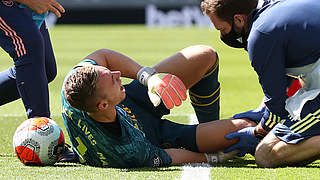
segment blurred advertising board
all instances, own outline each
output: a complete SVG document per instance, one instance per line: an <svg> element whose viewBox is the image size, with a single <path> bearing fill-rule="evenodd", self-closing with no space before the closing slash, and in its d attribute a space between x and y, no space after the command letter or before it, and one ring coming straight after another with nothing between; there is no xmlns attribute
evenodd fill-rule
<svg viewBox="0 0 320 180"><path fill-rule="evenodd" d="M158 27L173 27L177 26L190 27L192 26L205 27L211 26L210 19L201 12L200 6L201 0L59 0L59 1L67 11L61 19L55 20L53 15L50 22L61 24L144 24L151 28ZM49 18L48 23L49 25Z"/></svg>
<svg viewBox="0 0 320 180"><path fill-rule="evenodd" d="M119 8L145 8L148 4L152 4L156 6L161 8L178 7L195 5L199 5L201 1L202 0L59 0L59 1L65 8L76 9L84 9L82 8L89 9L91 8L96 9L100 9Z"/></svg>

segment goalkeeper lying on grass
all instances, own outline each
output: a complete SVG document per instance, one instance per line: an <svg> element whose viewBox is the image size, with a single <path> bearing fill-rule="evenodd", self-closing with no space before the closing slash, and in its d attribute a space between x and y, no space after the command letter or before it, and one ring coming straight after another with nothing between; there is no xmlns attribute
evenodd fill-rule
<svg viewBox="0 0 320 180"><path fill-rule="evenodd" d="M151 68L143 67L128 57L115 51L103 49L92 53L72 69L66 78L62 90L62 116L75 152L81 163L94 166L127 168L132 167L153 167L184 164L185 163L210 162L209 163L221 162L233 156L236 152L225 154L219 151L237 142L237 140L226 140L224 135L256 124L248 120L225 120L213 121L219 119L219 94L220 86L218 80L218 61L216 52L208 46L199 45L186 48ZM189 89L190 98L200 124L196 125L182 125L160 118L170 113L170 109L181 104L187 97L185 89ZM122 85L119 77L125 77L135 79L128 85Z"/></svg>

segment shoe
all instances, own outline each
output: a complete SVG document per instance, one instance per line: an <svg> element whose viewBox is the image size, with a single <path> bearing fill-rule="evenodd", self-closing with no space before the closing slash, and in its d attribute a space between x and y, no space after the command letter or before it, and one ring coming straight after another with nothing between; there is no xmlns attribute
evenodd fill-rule
<svg viewBox="0 0 320 180"><path fill-rule="evenodd" d="M65 144L65 150L61 157L58 161L58 162L67 163L78 163L80 162L78 157L72 150L68 149L72 147L71 146L67 144Z"/></svg>

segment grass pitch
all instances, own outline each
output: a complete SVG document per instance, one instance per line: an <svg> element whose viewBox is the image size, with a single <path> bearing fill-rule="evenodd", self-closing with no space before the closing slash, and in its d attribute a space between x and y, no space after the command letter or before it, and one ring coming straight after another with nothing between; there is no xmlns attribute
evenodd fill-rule
<svg viewBox="0 0 320 180"><path fill-rule="evenodd" d="M60 89L64 77L70 69L87 55L96 50L102 48L112 49L123 53L146 66L150 66L170 56L185 47L198 44L210 45L217 50L220 60L221 104L221 118L228 118L237 113L252 109L258 106L262 97L262 93L258 83L257 77L251 66L245 51L231 48L223 45L219 39L219 34L216 30L193 28L149 29L144 26L122 26L100 25L95 26L59 25L50 30L53 45L56 57L58 69L58 77L49 85L50 91L50 104L53 118L62 128L68 143L69 140L60 115ZM0 111L0 139L1 143L0 150L0 179L7 179L155 179L164 180L180 179L183 169L182 165L165 168L116 169L112 168L97 168L75 164L68 164L58 163L54 166L44 167L29 167L22 165L14 155L12 145L12 138L16 128L26 117L24 108L20 100L1 106ZM226 163L211 167L211 179L319 179L320 160L305 167L292 167L271 169L265 168L257 168L251 155L244 158L239 158ZM188 116L183 115L194 113L188 100L181 106L172 111L173 116L167 118L182 123L188 123ZM4 51L0 50L1 71L11 66L13 62Z"/></svg>

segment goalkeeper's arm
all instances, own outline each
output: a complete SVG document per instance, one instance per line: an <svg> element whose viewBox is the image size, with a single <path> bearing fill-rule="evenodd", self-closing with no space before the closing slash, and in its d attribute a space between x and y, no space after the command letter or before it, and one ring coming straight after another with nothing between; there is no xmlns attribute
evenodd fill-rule
<svg viewBox="0 0 320 180"><path fill-rule="evenodd" d="M85 58L86 59L91 59L95 61L101 66L103 66L107 68L111 71L119 71L121 72L121 76L124 77L132 79L136 79L138 71L143 67L137 63L137 62L121 53L112 50L106 49L101 49L92 53Z"/></svg>

